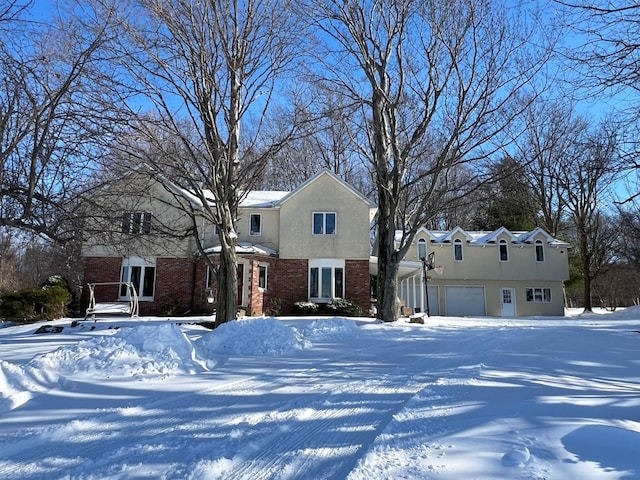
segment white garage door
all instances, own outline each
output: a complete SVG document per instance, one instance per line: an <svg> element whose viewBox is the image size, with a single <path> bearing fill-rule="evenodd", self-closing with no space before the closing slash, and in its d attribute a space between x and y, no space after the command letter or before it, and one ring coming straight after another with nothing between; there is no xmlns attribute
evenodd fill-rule
<svg viewBox="0 0 640 480"><path fill-rule="evenodd" d="M446 316L482 316L486 315L484 287L462 286L447 286L445 290Z"/></svg>

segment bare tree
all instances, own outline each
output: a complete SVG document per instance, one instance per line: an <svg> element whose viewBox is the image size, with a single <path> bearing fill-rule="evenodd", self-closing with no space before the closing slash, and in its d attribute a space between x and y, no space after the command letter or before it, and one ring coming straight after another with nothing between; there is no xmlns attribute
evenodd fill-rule
<svg viewBox="0 0 640 480"><path fill-rule="evenodd" d="M516 130L512 143L514 155L522 164L524 176L529 184L536 201L538 213L537 217L538 225L554 236L566 235L567 218L566 191L561 179L568 166L568 159L574 157L576 145L582 142L584 133L589 127L586 119L576 114L571 104L538 98L534 101L524 101L528 104L520 118L522 123Z"/></svg>
<svg viewBox="0 0 640 480"><path fill-rule="evenodd" d="M368 193L372 190L368 171L354 147L349 118L356 113L357 107L339 92L333 90L320 82L310 82L307 88L307 100L304 104L304 112L300 112L300 116L304 116L306 120L301 127L296 140L289 143L269 162L265 183L269 188L290 190L296 187L321 170L326 169L334 173L363 192ZM288 129L288 125L283 124L281 128ZM289 122L289 117L285 114L285 120Z"/></svg>
<svg viewBox="0 0 640 480"><path fill-rule="evenodd" d="M391 322L399 316L396 307L398 266L420 227L436 215L445 201L468 189L454 182L467 179L458 175L460 165L467 164L476 177L481 169L479 163L488 158L498 149L500 133L519 111L513 102L515 93L525 88L539 72L550 53L546 48L534 48L529 41L535 28L533 11L521 16L526 22L518 22L519 11L503 8L496 2L481 0L383 0L311 1L307 2L308 16L313 22L324 50L318 55L325 70L317 73L360 108L359 116L353 116L359 154L371 164L378 202L378 318ZM548 39L538 38L538 47ZM402 232L396 236L396 227Z"/></svg>
<svg viewBox="0 0 640 480"><path fill-rule="evenodd" d="M271 109L278 98L276 92L277 82L290 67L295 53L296 37L300 32L288 0L239 0L230 2L218 0L178 0L171 2L159 0L141 0L128 3L97 0L92 4L106 15L118 12L119 43L116 52L126 73L123 82L130 95L125 103L131 110L132 123L140 143L154 147L144 159L159 174L166 175L194 201L187 201L179 195L175 196L185 213L191 218L196 241L202 217L218 227L221 250L218 264L210 263L216 272L217 286L217 323L235 319L237 282L236 232L237 208L242 197L262 176L267 161L291 134L294 121L282 136L271 137L266 130Z"/></svg>
<svg viewBox="0 0 640 480"><path fill-rule="evenodd" d="M618 170L617 161L618 136L616 130L611 130L605 123L597 131L585 132L580 143L576 144L570 156L564 158L562 162L562 171L558 179L560 183L566 203L567 212L571 215L577 240L583 279L584 311L592 311L591 283L608 263L613 253L613 245L617 234L607 225L608 221L602 212L602 205Z"/></svg>
<svg viewBox="0 0 640 480"><path fill-rule="evenodd" d="M617 244L617 252L624 261L640 272L640 206L637 201L629 205L619 205L618 209L620 229L620 238Z"/></svg>
<svg viewBox="0 0 640 480"><path fill-rule="evenodd" d="M570 58L585 67L582 71L589 81L607 88L625 86L640 92L640 71L637 66L640 59L640 6L635 0L618 0L614 2L610 0L555 0L558 4L564 7L568 17L569 27L578 33L584 42L574 46L568 54Z"/></svg>
<svg viewBox="0 0 640 480"><path fill-rule="evenodd" d="M68 222L76 213L78 195L85 190L93 169L96 146L105 141L106 130L102 128L109 120L108 115L95 102L100 82L96 76L94 67L98 54L106 40L104 28L82 33L70 18L56 18L48 25L25 20L28 4L24 2L12 2L6 10L0 10L2 17L0 33L0 225L20 230L61 242L73 240L75 224Z"/></svg>
<svg viewBox="0 0 640 480"><path fill-rule="evenodd" d="M582 42L578 43L574 42L565 49L565 53L576 73L572 79L572 84L586 87L591 95L596 91L597 95L604 97L618 109L618 122L628 130L627 137L620 146L626 166L631 174L627 180L628 188L624 201L631 201L639 196L640 174L638 160L640 149L637 134L640 118L638 111L640 88L640 4L634 0L555 0L563 9L567 17L566 22Z"/></svg>

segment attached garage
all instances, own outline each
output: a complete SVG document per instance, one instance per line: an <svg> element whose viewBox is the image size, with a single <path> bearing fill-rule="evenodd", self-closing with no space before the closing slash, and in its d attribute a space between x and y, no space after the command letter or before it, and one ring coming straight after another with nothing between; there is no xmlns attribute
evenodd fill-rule
<svg viewBox="0 0 640 480"><path fill-rule="evenodd" d="M446 316L485 316L486 312L484 287L480 286L445 286L445 294Z"/></svg>

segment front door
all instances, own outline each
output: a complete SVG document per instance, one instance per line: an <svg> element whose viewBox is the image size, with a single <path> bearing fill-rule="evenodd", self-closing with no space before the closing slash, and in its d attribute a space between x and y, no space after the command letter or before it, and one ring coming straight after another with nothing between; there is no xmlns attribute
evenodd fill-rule
<svg viewBox="0 0 640 480"><path fill-rule="evenodd" d="M514 288L501 288L501 309L502 317L515 317L516 314L515 309L515 305Z"/></svg>

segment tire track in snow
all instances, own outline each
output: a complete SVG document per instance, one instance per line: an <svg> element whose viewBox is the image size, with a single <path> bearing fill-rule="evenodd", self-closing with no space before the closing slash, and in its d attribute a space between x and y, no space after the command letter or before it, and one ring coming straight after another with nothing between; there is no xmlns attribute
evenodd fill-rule
<svg viewBox="0 0 640 480"><path fill-rule="evenodd" d="M224 478L345 478L406 403L435 379L428 372L435 367L442 369L445 364L455 365L460 359L443 358L438 365L428 364L410 348L411 356L403 357L407 341L421 341L429 332L409 332L391 346L382 330L361 348L338 351L333 345L322 353L311 351L292 358L269 359L275 366L244 378L224 382L199 391L191 391L113 411L101 411L47 428L44 432L15 434L16 441L0 447L0 479L55 478L94 478L102 477L123 478L134 468L156 478L185 478L195 471L206 471L207 467L226 458ZM177 464L167 464L165 457L175 459L177 455L168 452L180 451L183 460ZM425 352L434 353L434 342L425 343ZM212 381L221 378L213 370ZM274 377L282 383L274 387ZM476 336L473 341L484 341Z"/></svg>

